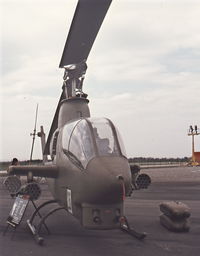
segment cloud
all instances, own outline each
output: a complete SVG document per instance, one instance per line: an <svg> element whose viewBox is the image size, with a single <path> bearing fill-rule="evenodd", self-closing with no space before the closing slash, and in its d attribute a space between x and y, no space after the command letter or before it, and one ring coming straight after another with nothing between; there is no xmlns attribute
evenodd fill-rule
<svg viewBox="0 0 200 256"><path fill-rule="evenodd" d="M169 87L164 87L150 91L143 91L137 94L127 93L108 97L104 99L94 99L92 102L92 109L94 109L94 115L110 117L119 128L122 134L127 150L129 156L135 155L140 156L140 155L157 157L170 156L186 156L190 154L190 143L187 137L187 129L190 123L199 122L200 120L198 116L200 111L199 102L200 88L196 85L192 86L183 86L171 88Z"/></svg>

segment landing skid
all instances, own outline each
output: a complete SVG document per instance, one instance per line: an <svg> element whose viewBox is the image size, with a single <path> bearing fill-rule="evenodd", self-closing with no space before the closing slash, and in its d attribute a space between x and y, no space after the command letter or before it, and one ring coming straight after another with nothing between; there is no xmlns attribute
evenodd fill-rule
<svg viewBox="0 0 200 256"><path fill-rule="evenodd" d="M126 217L124 216L122 216L122 218L121 216L119 220L120 224L120 229L125 232L126 232L130 235L133 236L139 240L142 240L146 237L146 233L144 232L142 233L138 232L132 228L130 226Z"/></svg>
<svg viewBox="0 0 200 256"><path fill-rule="evenodd" d="M39 210L47 205L55 203L57 203L57 201L55 200L51 200L42 204L38 207L36 209L29 220L27 220L27 223L30 230L35 240L39 245L43 245L44 241L44 239L40 234L40 230L41 232L42 225L44 225L49 235L50 233L50 232L48 228L45 223L45 220L51 215L55 212L61 210L66 209L63 207L59 207L55 208L50 211L45 215L42 217L39 212ZM38 214L41 218L39 224L38 223L37 228L33 223L34 219Z"/></svg>
<svg viewBox="0 0 200 256"><path fill-rule="evenodd" d="M44 207L50 204L57 203L57 201L55 200L51 200L42 204L38 207L35 207L35 210L32 215L30 219L28 220L27 221L28 226L35 240L39 245L43 245L44 241L44 239L40 234L43 224L48 234L50 234L50 232L46 224L45 225L45 220L51 215L56 212L60 210L67 210L63 207L57 207L49 211L46 215L42 216L40 214L39 210ZM146 233L141 233L136 231L132 228L130 226L126 217L125 216L121 216L119 219L120 227L121 230L136 238L140 240L144 239L146 237ZM40 218L39 224L36 227L33 223L34 219L38 214Z"/></svg>

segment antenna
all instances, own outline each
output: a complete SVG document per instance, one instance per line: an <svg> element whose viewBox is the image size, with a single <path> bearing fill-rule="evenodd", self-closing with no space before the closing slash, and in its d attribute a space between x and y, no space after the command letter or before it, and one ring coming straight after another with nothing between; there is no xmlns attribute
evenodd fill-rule
<svg viewBox="0 0 200 256"><path fill-rule="evenodd" d="M33 136L32 144L30 158L30 163L32 161L32 157L34 145L36 133L37 118L38 112L38 102L36 108L35 123L33 133L30 134L30 136Z"/></svg>

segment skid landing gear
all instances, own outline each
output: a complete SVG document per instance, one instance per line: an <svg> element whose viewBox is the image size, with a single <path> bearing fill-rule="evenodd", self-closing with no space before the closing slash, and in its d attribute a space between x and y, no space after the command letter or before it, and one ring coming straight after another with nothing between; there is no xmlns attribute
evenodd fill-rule
<svg viewBox="0 0 200 256"><path fill-rule="evenodd" d="M45 220L51 215L55 212L61 210L66 209L63 207L57 207L51 210L45 215L42 217L39 212L39 210L47 205L55 203L57 203L57 201L55 200L51 200L42 204L38 207L36 209L32 215L30 219L31 220L27 220L27 223L30 230L35 240L39 245L43 245L44 241L44 239L40 234L40 232L43 224L46 229L48 234L50 234L50 232L46 224L45 225ZM37 228L33 223L34 218L38 215L39 215L41 219L40 220L39 225L38 223Z"/></svg>
<svg viewBox="0 0 200 256"><path fill-rule="evenodd" d="M146 233L145 232L141 233L136 231L132 228L130 226L126 217L124 216L122 216L122 218L121 216L119 220L120 224L120 229L125 232L126 232L130 235L133 236L139 240L143 240L146 236Z"/></svg>

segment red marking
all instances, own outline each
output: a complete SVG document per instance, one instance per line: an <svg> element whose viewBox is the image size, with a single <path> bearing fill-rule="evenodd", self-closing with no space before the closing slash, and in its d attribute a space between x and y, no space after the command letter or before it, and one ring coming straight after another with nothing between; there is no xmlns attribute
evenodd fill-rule
<svg viewBox="0 0 200 256"><path fill-rule="evenodd" d="M125 223L125 219L122 215L119 219L119 221L121 224Z"/></svg>
<svg viewBox="0 0 200 256"><path fill-rule="evenodd" d="M108 209L103 212L110 214L111 212L112 211Z"/></svg>
<svg viewBox="0 0 200 256"><path fill-rule="evenodd" d="M28 195L23 195L23 199L27 199L27 200L31 197Z"/></svg>

